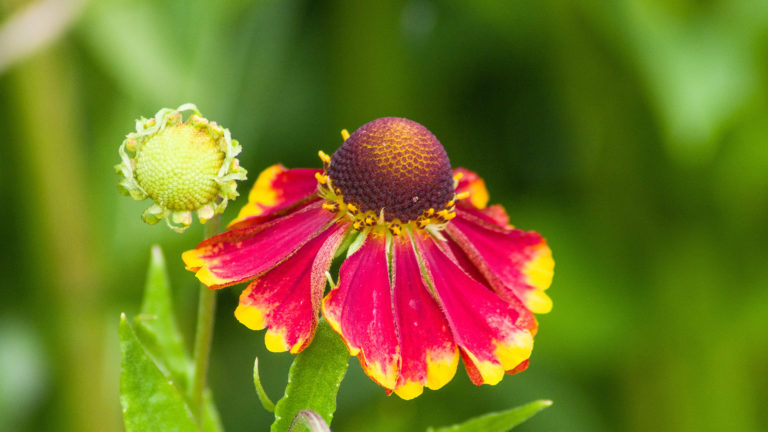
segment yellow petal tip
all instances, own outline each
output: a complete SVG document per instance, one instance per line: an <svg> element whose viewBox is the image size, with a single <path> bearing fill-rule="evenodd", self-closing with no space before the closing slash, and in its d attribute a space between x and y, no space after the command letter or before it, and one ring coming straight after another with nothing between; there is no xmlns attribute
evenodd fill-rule
<svg viewBox="0 0 768 432"><path fill-rule="evenodd" d="M200 268L204 265L204 261L201 257L202 253L200 249L192 249L182 253L182 259L184 263L187 270L196 270Z"/></svg>
<svg viewBox="0 0 768 432"><path fill-rule="evenodd" d="M220 278L213 274L207 266L203 265L203 266L199 268L195 275L202 283L209 287L219 285L223 285L227 280Z"/></svg>
<svg viewBox="0 0 768 432"><path fill-rule="evenodd" d="M260 330L266 327L265 319L262 313L258 308L241 304L237 306L234 314L237 320L247 327L252 330Z"/></svg>
<svg viewBox="0 0 768 432"><path fill-rule="evenodd" d="M265 334L265 345L268 351L273 352L284 352L290 350L285 340L284 335L276 331L269 329Z"/></svg>
<svg viewBox="0 0 768 432"><path fill-rule="evenodd" d="M423 386L418 382L413 381L409 381L393 390L401 399L408 400L414 399L423 393Z"/></svg>
<svg viewBox="0 0 768 432"><path fill-rule="evenodd" d="M446 359L433 359L430 353L427 357L427 381L426 386L433 390L439 389L452 380L456 373L459 360L459 354L458 349L455 349L451 357Z"/></svg>

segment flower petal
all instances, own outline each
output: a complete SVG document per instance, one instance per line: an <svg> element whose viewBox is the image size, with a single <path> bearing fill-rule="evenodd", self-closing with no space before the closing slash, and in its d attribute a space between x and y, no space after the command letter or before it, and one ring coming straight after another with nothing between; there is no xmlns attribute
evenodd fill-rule
<svg viewBox="0 0 768 432"><path fill-rule="evenodd" d="M457 202L457 207L467 210L488 221L501 227L507 227L509 224L509 219L505 210L502 206L498 204L487 206L489 195L483 179L473 172L464 168L457 168L453 170L454 175L461 174L461 177L457 185L456 190L457 194L465 192L469 193L469 199L462 199Z"/></svg>
<svg viewBox="0 0 768 432"><path fill-rule="evenodd" d="M548 313L552 306L551 299L543 292L551 285L554 263L551 252L542 236L535 232L528 232L517 229L505 229L494 225L478 216L477 211L469 211L465 209L456 209L457 217L453 219L447 228L449 234L461 247L469 259L497 292L508 301L513 296L520 299L534 313Z"/></svg>
<svg viewBox="0 0 768 432"><path fill-rule="evenodd" d="M342 264L340 270L338 287L330 291L323 301L323 314L333 329L340 334L352 355L357 355L363 369L373 380L388 389L394 389L397 382L400 357L387 262L386 242L384 237L370 234L361 247Z"/></svg>
<svg viewBox="0 0 768 432"><path fill-rule="evenodd" d="M455 344L447 321L424 281L410 238L405 235L396 237L393 241L394 288L393 292L399 339L401 358L400 375L394 392L404 399L411 399L421 394L425 385L432 389L438 389L450 381L455 374L459 358L458 350Z"/></svg>
<svg viewBox="0 0 768 432"><path fill-rule="evenodd" d="M317 182L315 175L322 171L317 169L287 169L280 164L275 164L261 172L250 192L248 202L240 211L238 217L229 224L229 228L238 228L246 226L251 222L262 221L267 218L310 199L317 190Z"/></svg>
<svg viewBox="0 0 768 432"><path fill-rule="evenodd" d="M513 303L505 301L485 286L468 275L444 252L430 238L417 234L414 239L438 299L450 325L456 343L459 347L469 376L476 385L484 384L496 384L502 379L506 371L512 371L530 357L533 344L530 313L519 302Z"/></svg>
<svg viewBox="0 0 768 432"><path fill-rule="evenodd" d="M241 282L258 276L273 267L315 236L335 218L334 214L322 208L320 202L313 202L294 212L264 224L226 232L203 241L194 249L183 253L182 257L188 270L196 271L196 277L211 288L219 288Z"/></svg>
<svg viewBox="0 0 768 432"><path fill-rule="evenodd" d="M235 312L236 318L243 324L253 330L260 330L269 327L265 335L265 342L268 350L275 352L290 351L295 354L304 349L311 342L318 320L318 314L326 280L325 273L329 268L335 252L343 239L346 227L341 224L335 224L302 247L291 256L258 279L250 283L240 296L240 302Z"/></svg>
<svg viewBox="0 0 768 432"><path fill-rule="evenodd" d="M454 178L457 174L461 176L455 189L456 194L467 192L469 193L469 197L468 202L477 209L481 209L485 208L489 200L489 195L483 179L474 172L465 168L457 168L453 170Z"/></svg>

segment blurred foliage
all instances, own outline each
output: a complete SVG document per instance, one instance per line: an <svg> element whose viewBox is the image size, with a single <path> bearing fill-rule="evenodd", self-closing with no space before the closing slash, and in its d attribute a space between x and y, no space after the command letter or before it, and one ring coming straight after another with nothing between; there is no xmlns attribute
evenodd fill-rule
<svg viewBox="0 0 768 432"><path fill-rule="evenodd" d="M118 312L138 312L150 244L162 243L167 254L177 314L189 347L198 285L177 257L203 236L200 226L181 236L139 221L144 205L118 195L112 166L118 161L117 148L136 118L189 101L230 130L245 147L241 161L254 179L259 170L279 160L288 166L320 166L316 150L331 152L340 144L339 131L385 115L405 116L425 124L440 138L455 165L474 169L484 176L494 201L505 204L515 225L544 233L555 253L554 310L542 317L530 369L493 387L474 388L462 370L446 388L407 402L388 396L367 378L353 359L341 389L333 431L423 430L429 425L454 423L491 410L501 410L543 397L556 403L516 431L755 431L768 429L768 265L768 2L757 0L407 1L385 2L269 0L214 2L100 0L86 3L61 34L0 73L0 198L5 204L0 215L0 430L120 431ZM252 386L252 361L258 355L265 389L272 397L282 393L292 355L266 353L261 333L248 331L231 317L240 289L220 291L210 382L227 431L267 430L273 415L261 409ZM48 22L7 32L28 1L0 1L0 35L20 42L49 27ZM224 218L231 219L242 202L233 203ZM47 1L66 8L68 1Z"/></svg>

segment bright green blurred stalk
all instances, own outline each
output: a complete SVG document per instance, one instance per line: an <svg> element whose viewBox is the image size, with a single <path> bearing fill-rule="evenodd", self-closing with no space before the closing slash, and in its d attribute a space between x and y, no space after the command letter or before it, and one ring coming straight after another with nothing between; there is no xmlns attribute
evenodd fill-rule
<svg viewBox="0 0 768 432"><path fill-rule="evenodd" d="M45 424L67 430L100 431L118 428L119 412L114 403L113 387L104 383L104 342L107 338L102 300L105 291L101 282L100 243L95 241L89 228L92 215L86 197L90 188L86 167L81 159L83 139L79 99L73 86L77 66L71 62L69 45L63 44L30 59L12 72L14 117L24 144L19 150L21 170L25 174L17 185L25 212L25 229L37 274L30 285L44 287L37 293L38 307L30 311L36 321L45 322L50 330L47 336L50 349L47 362L55 373L60 396L56 400L54 415Z"/></svg>

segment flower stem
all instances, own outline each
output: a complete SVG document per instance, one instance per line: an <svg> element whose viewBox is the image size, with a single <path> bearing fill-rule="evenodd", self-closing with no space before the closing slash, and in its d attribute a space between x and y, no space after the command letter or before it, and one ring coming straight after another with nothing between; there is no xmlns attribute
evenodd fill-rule
<svg viewBox="0 0 768 432"><path fill-rule="evenodd" d="M204 393L206 386L206 379L209 361L209 357L213 333L216 302L215 291L202 284L200 286L197 321L194 350L194 363L193 380L191 390L191 398L198 425L202 425L204 408ZM218 233L220 229L220 215L216 215L204 225L204 237L208 238Z"/></svg>

